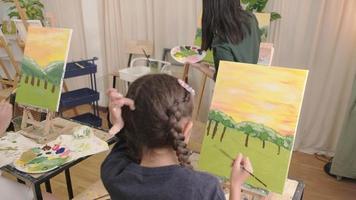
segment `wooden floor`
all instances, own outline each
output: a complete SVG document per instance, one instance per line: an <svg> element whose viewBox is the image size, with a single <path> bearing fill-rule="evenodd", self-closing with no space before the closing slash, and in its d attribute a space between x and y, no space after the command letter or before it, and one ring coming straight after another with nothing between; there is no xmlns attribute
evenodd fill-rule
<svg viewBox="0 0 356 200"><path fill-rule="evenodd" d="M304 200L352 200L356 199L356 181L349 181L345 180L339 181L325 174L323 170L324 162L317 159L314 156L298 152L294 152L290 168L289 177L293 179L305 181L306 186L304 196ZM74 193L78 194L84 190L87 187L92 184L100 178L100 166L107 153L108 152L93 156L77 165L71 169L71 174ZM59 199L68 199L67 194L64 174L61 174L51 180L54 195ZM105 114L103 113L103 119L106 119Z"/></svg>

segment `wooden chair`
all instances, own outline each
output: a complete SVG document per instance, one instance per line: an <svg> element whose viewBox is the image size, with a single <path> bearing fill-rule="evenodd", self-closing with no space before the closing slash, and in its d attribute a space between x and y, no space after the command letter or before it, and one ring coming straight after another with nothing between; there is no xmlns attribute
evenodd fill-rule
<svg viewBox="0 0 356 200"><path fill-rule="evenodd" d="M144 55L144 51L146 52L147 56L152 56L154 51L153 44L151 41L141 40L131 40L127 42L125 46L125 52L129 54L129 57L127 67L129 67L134 56L146 56ZM112 87L115 88L116 86L116 78L119 77L119 73L117 72L115 72L111 74L113 77L113 82Z"/></svg>

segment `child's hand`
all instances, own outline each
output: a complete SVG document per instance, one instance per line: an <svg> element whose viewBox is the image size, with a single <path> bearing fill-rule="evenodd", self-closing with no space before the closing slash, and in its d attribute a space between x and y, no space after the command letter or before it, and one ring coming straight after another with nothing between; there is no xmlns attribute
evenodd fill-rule
<svg viewBox="0 0 356 200"><path fill-rule="evenodd" d="M123 95L119 93L118 93L116 89L110 88L107 92L109 99L109 104L110 120L113 125L111 129L110 128L109 133L113 135L120 131L123 128L124 124L121 114L122 112L121 108L124 106L129 106L131 110L135 109L133 100L123 97Z"/></svg>
<svg viewBox="0 0 356 200"><path fill-rule="evenodd" d="M230 176L231 186L233 187L235 186L240 187L248 178L250 176L249 173L244 170L245 169L250 172L253 173L253 169L250 161L248 157L244 157L240 152L234 161L232 168L231 177Z"/></svg>
<svg viewBox="0 0 356 200"><path fill-rule="evenodd" d="M0 103L0 136L5 132L9 125L11 121L12 117L12 105L7 102L3 101L1 102Z"/></svg>

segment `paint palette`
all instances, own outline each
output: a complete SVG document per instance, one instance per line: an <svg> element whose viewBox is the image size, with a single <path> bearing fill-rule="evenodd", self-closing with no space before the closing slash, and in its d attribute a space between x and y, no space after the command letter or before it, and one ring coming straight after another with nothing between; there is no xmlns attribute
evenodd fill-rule
<svg viewBox="0 0 356 200"><path fill-rule="evenodd" d="M183 64L186 63L196 63L202 61L206 55L206 51L201 50L198 46L176 46L178 47L174 47L171 51L171 56L178 62Z"/></svg>
<svg viewBox="0 0 356 200"><path fill-rule="evenodd" d="M40 147L35 147L23 152L19 159L15 160L14 163L15 168L22 172L31 173L42 173L50 171L62 165L70 160L70 156L71 152L69 149L58 144L51 146L47 145Z"/></svg>

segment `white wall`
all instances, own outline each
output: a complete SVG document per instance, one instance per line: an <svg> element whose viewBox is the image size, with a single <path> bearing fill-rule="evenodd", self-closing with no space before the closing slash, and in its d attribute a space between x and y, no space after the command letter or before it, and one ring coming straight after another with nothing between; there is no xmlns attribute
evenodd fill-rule
<svg viewBox="0 0 356 200"><path fill-rule="evenodd" d="M94 0L90 1L86 0L82 0L82 9L84 29L86 49L87 55L89 57L97 57L100 59L95 63L97 63L98 69L96 76L98 90L100 91L100 99L99 103L102 107L107 105L106 88L107 70L103 65L104 62L102 60L104 56L103 52L101 52L100 34L98 6L98 0Z"/></svg>
<svg viewBox="0 0 356 200"><path fill-rule="evenodd" d="M8 12L9 4L6 4L2 2L0 2L0 18L1 20L6 19L8 18L7 14Z"/></svg>

